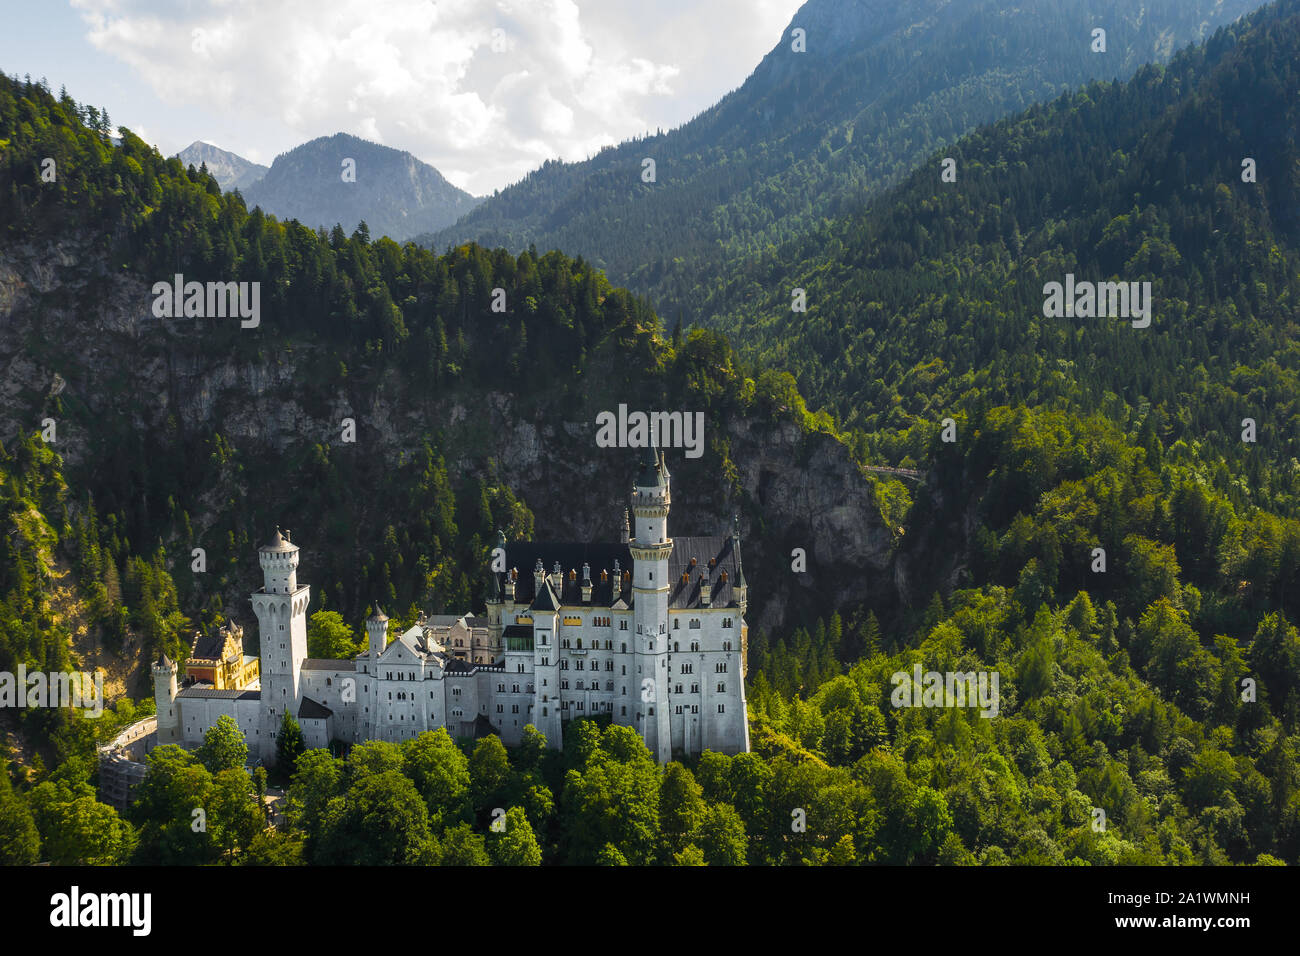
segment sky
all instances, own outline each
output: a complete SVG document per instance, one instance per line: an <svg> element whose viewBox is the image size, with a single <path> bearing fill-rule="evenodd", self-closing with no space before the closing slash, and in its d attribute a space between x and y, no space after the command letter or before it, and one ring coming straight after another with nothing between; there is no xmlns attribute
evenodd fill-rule
<svg viewBox="0 0 1300 956"><path fill-rule="evenodd" d="M580 160L630 137L679 126L741 84L782 35L803 0L272 0L0 0L0 68L8 75L45 77L56 94L63 85L76 100L107 109L114 125L125 126L169 156L199 139L269 166L275 156L315 137L345 132L413 153L462 188L481 196L516 181L548 159Z"/></svg>

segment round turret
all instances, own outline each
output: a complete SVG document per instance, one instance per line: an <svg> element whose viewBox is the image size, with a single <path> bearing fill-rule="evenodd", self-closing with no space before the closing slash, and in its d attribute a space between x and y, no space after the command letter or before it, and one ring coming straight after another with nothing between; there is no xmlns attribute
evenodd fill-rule
<svg viewBox="0 0 1300 956"><path fill-rule="evenodd" d="M366 620L365 624L369 642L370 651L372 659L377 660L387 646L387 631L389 618L376 603L371 614Z"/></svg>
<svg viewBox="0 0 1300 956"><path fill-rule="evenodd" d="M259 549L259 561L264 573L264 592L290 594L297 590L296 571L299 560L299 548L295 545L277 528L274 536L270 542Z"/></svg>

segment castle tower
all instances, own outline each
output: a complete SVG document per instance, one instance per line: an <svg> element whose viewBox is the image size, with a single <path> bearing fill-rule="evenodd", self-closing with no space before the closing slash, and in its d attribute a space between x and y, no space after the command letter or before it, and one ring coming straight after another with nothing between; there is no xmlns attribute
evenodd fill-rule
<svg viewBox="0 0 1300 956"><path fill-rule="evenodd" d="M533 724L545 736L550 747L557 749L562 747L561 677L559 668L558 627L558 615L560 601L548 579L543 578L529 611L533 621L534 685Z"/></svg>
<svg viewBox="0 0 1300 956"><path fill-rule="evenodd" d="M632 496L632 512L635 519L635 535L629 546L633 559L633 608L636 686L641 699L637 706L638 717L634 725L660 763L671 760L668 657L669 637L667 632L669 588L668 565L673 543L667 534L667 519L670 506L669 474L665 462L653 447L647 447Z"/></svg>
<svg viewBox="0 0 1300 956"><path fill-rule="evenodd" d="M389 619L377 602L365 622L370 659L369 668L369 688L368 713L361 714L361 726L365 727L369 739L379 739L381 731L379 714L380 686L378 662L387 645L387 632Z"/></svg>
<svg viewBox="0 0 1300 956"><path fill-rule="evenodd" d="M387 645L387 631L389 618L376 603L371 614L367 619L365 625L368 637L371 661L373 667L377 663Z"/></svg>
<svg viewBox="0 0 1300 956"><path fill-rule="evenodd" d="M152 668L158 729L157 744L179 743L182 738L179 708L176 703L178 666L163 653Z"/></svg>
<svg viewBox="0 0 1300 956"><path fill-rule="evenodd" d="M261 697L262 727L260 737L262 760L272 764L275 759L277 739L285 711L295 716L301 700L301 666L307 655L306 630L306 613L310 598L310 587L297 584L296 571L299 561L299 548L277 529L272 541L259 549L259 559L264 575L264 586L250 596L259 627L261 670Z"/></svg>

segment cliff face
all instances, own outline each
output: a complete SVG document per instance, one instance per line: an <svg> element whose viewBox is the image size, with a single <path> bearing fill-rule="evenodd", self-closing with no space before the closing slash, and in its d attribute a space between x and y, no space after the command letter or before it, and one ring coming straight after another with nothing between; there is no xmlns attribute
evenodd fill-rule
<svg viewBox="0 0 1300 956"><path fill-rule="evenodd" d="M608 407L609 384L638 378L623 355L593 352L583 373L593 385L580 405L554 398L544 381L504 382L489 392L454 386L431 395L378 356L370 367L337 374L338 360L319 342L283 340L266 317L258 334L256 350L213 347L211 324L238 320L160 320L151 315L150 281L108 267L87 239L48 245L12 246L0 251L0 441L37 428L46 416L57 419L57 448L76 494L96 493L97 481L128 457L188 466L187 509L199 537L219 512L255 503L254 512L291 525L303 547L306 579L322 557L312 551L322 523L341 519L323 512L304 464L315 446L356 457L359 479L344 510L360 542L374 541L402 503L375 499L366 484L408 461L427 436L432 436L453 480L495 475L534 511L538 540L614 539L620 535L637 456L634 450L596 447L596 414ZM706 412L706 452L697 460L669 450L674 489L670 531L681 535L722 533L740 513L752 627L770 630L869 601L888 604L896 600L893 535L883 526L867 480L842 444L829 435L805 432L795 424ZM165 505L143 480L137 505L171 552L188 554ZM241 567L221 599L237 615L246 609L245 594L256 582L255 554L230 556ZM206 463L208 440L218 433L240 466ZM340 422L355 418L357 443L340 444ZM805 550L807 571L792 570L794 548ZM645 391L643 410L664 407ZM268 529L247 527L255 541Z"/></svg>

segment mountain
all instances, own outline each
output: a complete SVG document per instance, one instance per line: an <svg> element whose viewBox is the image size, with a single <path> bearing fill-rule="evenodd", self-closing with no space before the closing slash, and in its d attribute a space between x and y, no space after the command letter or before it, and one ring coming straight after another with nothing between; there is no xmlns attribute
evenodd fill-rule
<svg viewBox="0 0 1300 956"><path fill-rule="evenodd" d="M1144 541L1161 542L1197 595L1193 620L1203 633L1245 636L1270 609L1300 617L1300 455L1296 305L1300 298L1300 74L1300 2L1282 0L1124 83L1098 83L989 126L945 148L863 213L827 225L719 281L705 302L712 324L743 342L752 359L789 368L812 405L828 407L867 461L928 470L926 531L914 523L899 554L948 554L934 563L934 581L1016 583L1031 558L1057 588L1127 599L1136 615L1149 592L1128 590ZM1049 314L1051 283L1150 283L1150 319ZM1088 560L1093 546L1125 556L1121 573L1094 574ZM1089 446L1107 434L1128 434L1125 455ZM943 158L956 159L956 182L941 179ZM807 311L792 310L793 289L804 289Z"/></svg>
<svg viewBox="0 0 1300 956"><path fill-rule="evenodd" d="M202 141L196 141L176 155L183 164L199 167L205 163L208 170L224 191L244 190L258 181L267 173L268 167L254 163L236 154Z"/></svg>
<svg viewBox="0 0 1300 956"><path fill-rule="evenodd" d="M263 179L243 191L249 206L256 205L282 219L297 219L312 228L340 225L350 234L363 220L374 237L386 236L402 242L420 233L444 227L474 208L481 201L447 182L436 169L407 153L342 133L315 139L277 157Z"/></svg>
<svg viewBox="0 0 1300 956"><path fill-rule="evenodd" d="M615 281L649 297L667 318L698 316L701 290L742 260L823 221L856 208L868 197L895 181L933 150L981 124L1051 97L1090 79L1129 76L1146 61L1164 61L1177 49L1259 5L1259 0L1156 0L1138 5L1125 0L809 0L792 18L790 27L742 86L677 130L627 141L581 163L551 162L489 199L453 226L419 239L438 248L467 239L510 248L558 248L590 258ZM1092 29L1106 28L1106 53L1092 53ZM642 183L642 159L656 159L656 183ZM806 53L793 52L792 28L806 29Z"/></svg>

